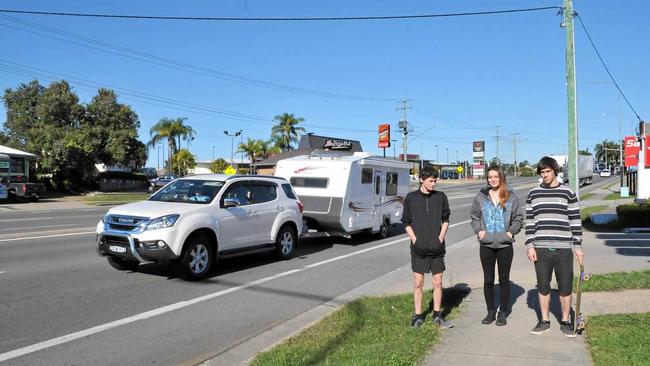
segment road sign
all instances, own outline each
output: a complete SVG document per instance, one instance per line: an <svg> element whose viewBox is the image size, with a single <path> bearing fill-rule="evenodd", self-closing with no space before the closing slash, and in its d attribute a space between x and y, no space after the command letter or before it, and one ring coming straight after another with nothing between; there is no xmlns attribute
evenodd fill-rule
<svg viewBox="0 0 650 366"><path fill-rule="evenodd" d="M0 168L4 169L8 169L9 167L9 162L0 162Z"/></svg>
<svg viewBox="0 0 650 366"><path fill-rule="evenodd" d="M459 174L462 174L463 172L463 168L462 166L458 166L456 170Z"/></svg>
<svg viewBox="0 0 650 366"><path fill-rule="evenodd" d="M230 165L224 170L224 174L229 175L234 175L236 172L236 170Z"/></svg>

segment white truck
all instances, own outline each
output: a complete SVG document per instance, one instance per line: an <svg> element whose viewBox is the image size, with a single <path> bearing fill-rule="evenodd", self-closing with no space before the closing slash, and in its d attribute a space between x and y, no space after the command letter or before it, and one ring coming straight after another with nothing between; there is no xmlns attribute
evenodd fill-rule
<svg viewBox="0 0 650 366"><path fill-rule="evenodd" d="M594 164L594 159L593 155L578 155L578 173L579 185L582 186L592 184L592 180ZM559 163L561 169L558 178L563 181L568 180L568 160L567 155L549 155L553 158Z"/></svg>
<svg viewBox="0 0 650 366"><path fill-rule="evenodd" d="M316 152L309 155L303 155L280 160L276 166L275 175L287 179L295 189L300 200L304 205L304 234L308 236L318 233L343 236L372 233L386 238L390 226L400 222L404 198L409 190L409 172L410 164L398 160L382 158L358 151L352 155L328 152Z"/></svg>
<svg viewBox="0 0 650 366"><path fill-rule="evenodd" d="M207 276L216 260L231 255L261 251L273 251L279 259L287 259L293 254L302 230L302 206L287 180L271 176L230 176L221 174L182 177L168 184L145 201L131 203L111 208L97 225L96 249L99 255L107 257L109 264L120 270L135 269L140 263L176 263L182 277L191 280L198 280Z"/></svg>

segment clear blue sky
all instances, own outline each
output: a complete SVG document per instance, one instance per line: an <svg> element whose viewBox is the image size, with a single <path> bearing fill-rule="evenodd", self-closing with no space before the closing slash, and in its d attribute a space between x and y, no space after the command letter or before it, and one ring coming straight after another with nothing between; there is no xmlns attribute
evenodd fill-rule
<svg viewBox="0 0 650 366"><path fill-rule="evenodd" d="M377 124L390 123L393 127L393 139L398 139L397 123L400 118L397 101L409 98L408 120L413 128L409 151L435 161L437 143L440 161L448 159L471 159L471 141L485 139L488 158L496 156L496 126L500 124L500 155L503 161L513 161L513 133L519 133L518 160L536 161L541 155L566 152L567 128L565 73L565 33L554 9L539 12L499 15L411 20L328 22L200 22L53 17L32 15L0 15L0 86L11 89L36 77L44 85L61 77L69 81L83 102L89 102L99 85L116 89L121 102L131 105L141 120L140 139L147 143L150 127L163 117L183 117L199 133L190 150L201 160L211 160L213 145L216 157L229 158L231 141L222 131L243 129L245 138L268 139L274 116L286 112L305 118L304 128L316 134L360 140L365 151L382 154L377 145ZM0 8L44 11L185 16L260 17L360 16L448 13L562 5L562 1L368 1L300 1L225 0L221 1L28 1L7 0ZM648 45L650 4L644 1L609 2L578 0L573 3L617 81L641 117L647 119L650 108L648 63L650 52ZM610 81L576 20L576 54L578 89L579 147L591 149L599 141L618 138L619 99L613 85L593 82ZM210 69L207 76L104 52L103 47L71 38L69 33ZM623 136L632 134L637 123L630 110L621 102ZM16 74L16 65L6 68L9 62L46 71L23 70ZM156 150L150 152L149 166L157 166ZM336 94L326 98L300 89ZM278 84L272 87L252 85L262 82ZM170 105L150 98L172 100ZM2 108L0 121L4 122L6 112Z"/></svg>

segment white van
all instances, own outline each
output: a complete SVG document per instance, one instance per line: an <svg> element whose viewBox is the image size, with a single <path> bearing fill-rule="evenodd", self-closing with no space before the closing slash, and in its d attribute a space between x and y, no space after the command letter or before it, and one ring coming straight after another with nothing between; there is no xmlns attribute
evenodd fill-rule
<svg viewBox="0 0 650 366"><path fill-rule="evenodd" d="M290 181L304 207L303 220L303 234L308 236L314 232L323 232L329 235L341 235L345 236L361 233L377 234L381 237L387 237L389 226L401 222L404 196L409 192L409 172L410 164L399 160L387 159L360 152L350 155L328 152L316 152L309 155L305 155L279 160L274 174Z"/></svg>

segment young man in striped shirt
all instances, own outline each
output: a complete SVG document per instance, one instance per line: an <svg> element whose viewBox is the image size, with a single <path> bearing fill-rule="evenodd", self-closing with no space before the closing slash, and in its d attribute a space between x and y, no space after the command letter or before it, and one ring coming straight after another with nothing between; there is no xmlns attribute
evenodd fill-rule
<svg viewBox="0 0 650 366"><path fill-rule="evenodd" d="M568 337L575 337L570 318L571 299L573 275L573 254L580 264L583 260L581 217L576 193L568 186L560 183L556 180L559 169L558 163L552 158L544 156L537 165L537 173L543 179L540 187L533 188L528 194L526 202L526 238L527 254L530 261L534 263L536 273L539 302L542 317L531 333L536 335L541 334L550 329L549 313L550 297L550 282L554 271L558 285L562 315L560 326L561 331Z"/></svg>

